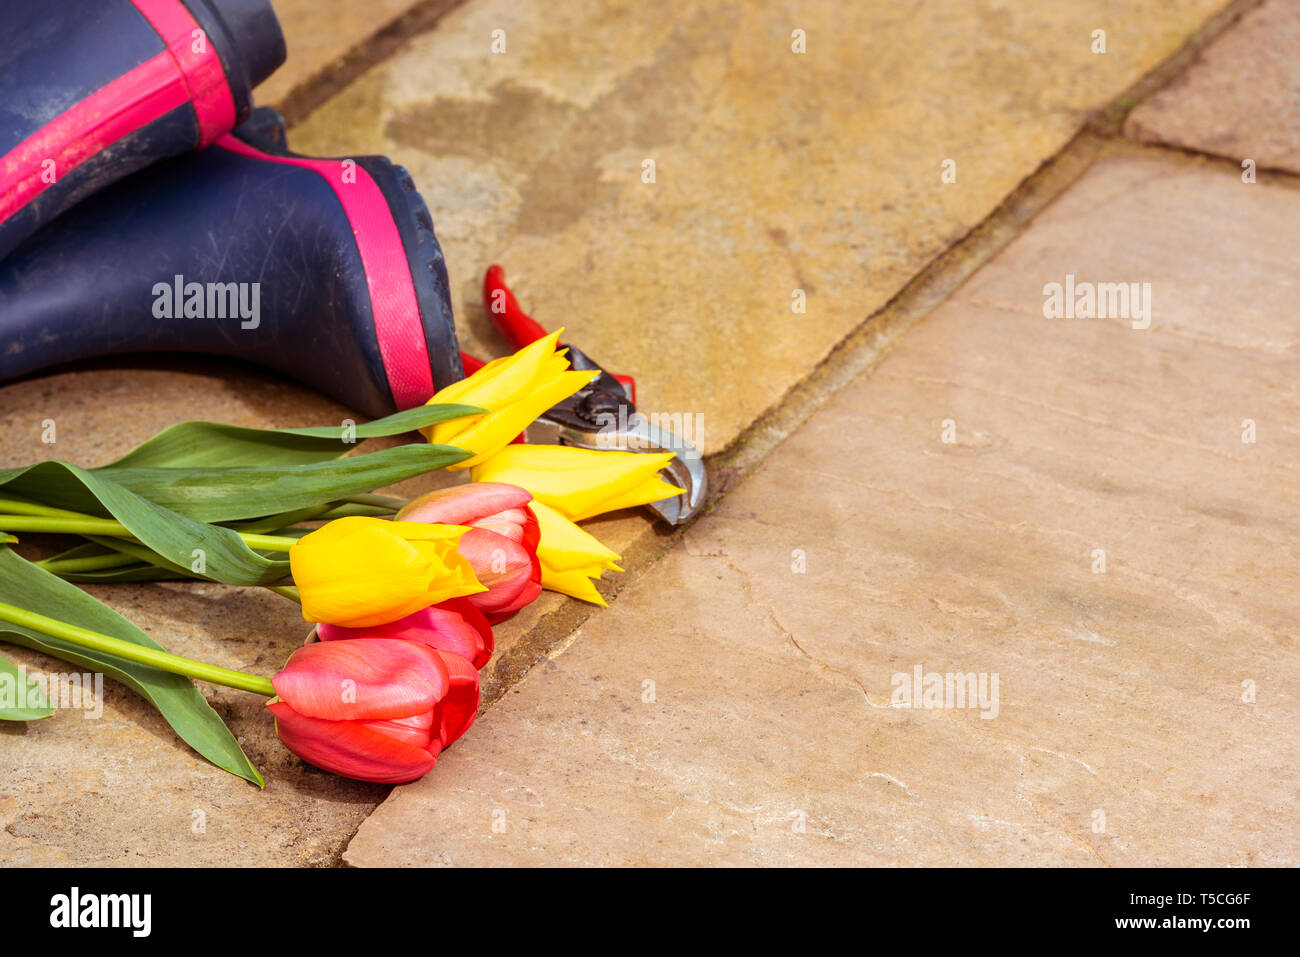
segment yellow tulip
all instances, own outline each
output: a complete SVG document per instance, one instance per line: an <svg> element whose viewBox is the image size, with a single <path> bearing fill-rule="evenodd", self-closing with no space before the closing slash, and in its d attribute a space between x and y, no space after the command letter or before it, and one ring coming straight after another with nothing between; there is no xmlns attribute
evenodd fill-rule
<svg viewBox="0 0 1300 957"><path fill-rule="evenodd" d="M474 481L508 483L527 489L538 500L574 522L615 510L646 504L680 494L682 490L662 479L657 473L674 458L672 453L649 453L609 450L595 450L553 445L510 445L474 468L471 474Z"/></svg>
<svg viewBox="0 0 1300 957"><path fill-rule="evenodd" d="M470 529L466 526L383 520L369 517L345 517L331 522L301 538L289 551L290 568L301 599L304 619L349 627L366 627L390 623L443 600L485 591L467 560L457 550L461 536Z"/></svg>
<svg viewBox="0 0 1300 957"><path fill-rule="evenodd" d="M598 371L570 371L564 352L555 350L562 329L519 349L514 355L494 360L470 376L439 391L429 400L430 404L460 403L487 409L485 413L436 424L421 431L431 443L452 445L475 453L473 457L447 468L454 471L476 466L506 446L541 414L562 400L578 391L599 375Z"/></svg>
<svg viewBox="0 0 1300 957"><path fill-rule="evenodd" d="M619 555L606 547L595 538L558 512L535 499L529 506L537 517L540 533L537 555L541 565L541 587L601 605L607 605L592 583L592 579L599 579L605 569L623 571L618 565Z"/></svg>

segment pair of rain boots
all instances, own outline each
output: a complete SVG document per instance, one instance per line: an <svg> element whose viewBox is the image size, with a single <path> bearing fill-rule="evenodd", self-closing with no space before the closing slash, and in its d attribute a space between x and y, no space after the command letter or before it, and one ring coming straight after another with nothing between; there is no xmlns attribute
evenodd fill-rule
<svg viewBox="0 0 1300 957"><path fill-rule="evenodd" d="M267 0L46 0L5 6L0 21L8 51L0 70L0 382L71 361L107 355L192 352L247 360L283 373L370 417L414 406L464 375L453 322L446 269L429 213L406 170L379 156L318 160L289 151L283 122L273 110L252 108L251 91L285 59L283 37Z"/></svg>

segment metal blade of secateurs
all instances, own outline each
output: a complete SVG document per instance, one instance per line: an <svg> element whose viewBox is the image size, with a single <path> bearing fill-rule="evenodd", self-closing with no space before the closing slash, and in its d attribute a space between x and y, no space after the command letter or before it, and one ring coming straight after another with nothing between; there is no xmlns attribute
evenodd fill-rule
<svg viewBox="0 0 1300 957"><path fill-rule="evenodd" d="M671 483L685 490L683 494L646 506L673 525L682 524L699 511L707 490L707 476L700 453L682 438L653 424L643 415L637 413L622 385L577 348L567 346L571 368L597 370L602 374L588 386L554 406L535 421L527 430L528 442L543 444L563 444L592 449L643 452L671 452L675 456L663 469Z"/></svg>
<svg viewBox="0 0 1300 957"><path fill-rule="evenodd" d="M540 417L528 430L528 440L535 443L562 444L591 449L643 452L671 452L675 456L663 469L668 481L686 491L676 497L651 503L647 507L673 525L681 524L696 514L703 503L707 490L707 476L701 454L688 443L673 433L655 426L640 414L634 413L621 421L618 428L590 431L574 427L571 423L559 422L547 415Z"/></svg>

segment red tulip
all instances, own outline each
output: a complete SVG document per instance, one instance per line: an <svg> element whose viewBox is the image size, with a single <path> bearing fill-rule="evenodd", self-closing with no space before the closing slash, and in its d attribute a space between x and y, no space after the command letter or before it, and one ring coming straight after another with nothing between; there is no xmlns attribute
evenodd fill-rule
<svg viewBox="0 0 1300 957"><path fill-rule="evenodd" d="M370 638L386 638L416 641L440 650L453 653L471 662L476 669L484 668L493 653L494 639L491 628L482 612L464 596L430 606L389 624L360 628L351 628L322 623L317 625L316 634L321 641L331 641Z"/></svg>
<svg viewBox="0 0 1300 957"><path fill-rule="evenodd" d="M350 778L383 783L399 783L413 780L432 770L441 751L459 737L473 722L480 701L476 669L462 657L415 641L373 638L319 642L298 649L272 683L277 695L267 706L276 717L277 733L288 748L310 764Z"/></svg>
<svg viewBox="0 0 1300 957"><path fill-rule="evenodd" d="M445 749L465 732L476 718L480 703L480 689L478 671L468 660L458 655L438 650L438 654L447 668L451 683L451 690L444 700L441 715L441 747Z"/></svg>
<svg viewBox="0 0 1300 957"><path fill-rule="evenodd" d="M536 518L529 506L533 496L525 490L508 483L472 483L432 492L414 499L399 511L396 517L401 521L463 525L472 526L460 539L459 552L473 567L477 578L489 590L466 597L494 624L507 618L536 598L541 590L541 566L536 553L540 534Z"/></svg>

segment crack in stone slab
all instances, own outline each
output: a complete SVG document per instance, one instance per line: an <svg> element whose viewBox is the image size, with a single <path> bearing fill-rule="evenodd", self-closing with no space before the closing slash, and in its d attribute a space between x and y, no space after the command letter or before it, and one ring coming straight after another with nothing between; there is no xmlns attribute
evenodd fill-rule
<svg viewBox="0 0 1300 957"><path fill-rule="evenodd" d="M924 801L919 795L915 794L906 783L891 775L883 772L870 772L864 776L863 779L877 779L882 780L899 789L905 794L914 805L919 806L924 806Z"/></svg>
<svg viewBox="0 0 1300 957"><path fill-rule="evenodd" d="M791 630L782 623L771 603L760 598L755 592L751 576L723 555L716 553L693 553L683 541L688 554L695 558L714 558L739 576L742 589L753 604L763 609L776 629L799 654L820 669L840 677L843 681L826 681L834 686L851 688L860 692L867 704L874 709L892 709L891 703L879 704L856 676L832 666L810 654L798 641Z"/></svg>

